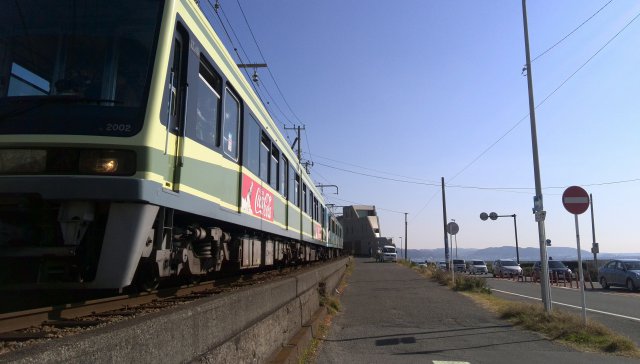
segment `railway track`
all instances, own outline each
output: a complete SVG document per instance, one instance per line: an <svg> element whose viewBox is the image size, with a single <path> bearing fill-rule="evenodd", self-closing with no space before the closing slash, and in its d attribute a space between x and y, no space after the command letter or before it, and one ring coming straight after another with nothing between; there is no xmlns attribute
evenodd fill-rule
<svg viewBox="0 0 640 364"><path fill-rule="evenodd" d="M55 338L89 329L114 322L160 310L243 287L285 277L293 272L309 268L312 264L304 266L290 267L280 270L275 270L202 282L198 284L163 289L151 292L147 292L131 295L124 295L27 310L0 314L0 340L6 352L9 343Z"/></svg>

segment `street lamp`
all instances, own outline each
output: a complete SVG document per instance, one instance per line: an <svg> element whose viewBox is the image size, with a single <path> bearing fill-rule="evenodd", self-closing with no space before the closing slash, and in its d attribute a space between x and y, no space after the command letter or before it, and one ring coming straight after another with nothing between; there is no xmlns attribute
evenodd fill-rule
<svg viewBox="0 0 640 364"><path fill-rule="evenodd" d="M497 220L497 218L502 217L513 217L514 221L515 240L516 246L516 255L518 265L519 263L519 253L518 240L517 229L516 214L508 215L498 215L497 213L493 212L489 214L488 214L484 212L480 214L480 216L481 220L485 221L489 218L492 220Z"/></svg>
<svg viewBox="0 0 640 364"><path fill-rule="evenodd" d="M402 256L402 241L403 237L401 236L399 237L401 241L400 242L400 256Z"/></svg>

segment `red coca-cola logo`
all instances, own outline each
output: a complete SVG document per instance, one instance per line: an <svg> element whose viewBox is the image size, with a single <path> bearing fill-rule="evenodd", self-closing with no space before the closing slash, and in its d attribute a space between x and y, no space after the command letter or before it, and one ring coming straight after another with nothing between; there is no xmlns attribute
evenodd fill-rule
<svg viewBox="0 0 640 364"><path fill-rule="evenodd" d="M322 238L322 228L320 224L314 224L314 238L318 240L321 240Z"/></svg>
<svg viewBox="0 0 640 364"><path fill-rule="evenodd" d="M263 218L270 221L273 221L273 196L274 195L262 188L258 188L256 192L255 197L253 204L254 208L253 210L255 215L261 216Z"/></svg>
<svg viewBox="0 0 640 364"><path fill-rule="evenodd" d="M274 221L274 195L266 189L262 188L260 183L255 181L247 175L243 175L242 194L241 208L242 212L256 216L269 221Z"/></svg>

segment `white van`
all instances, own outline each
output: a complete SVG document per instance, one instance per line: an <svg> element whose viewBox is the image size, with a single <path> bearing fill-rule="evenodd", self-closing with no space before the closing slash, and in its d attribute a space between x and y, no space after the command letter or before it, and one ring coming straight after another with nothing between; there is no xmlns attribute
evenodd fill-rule
<svg viewBox="0 0 640 364"><path fill-rule="evenodd" d="M396 250L395 246L387 245L382 247L382 251L380 255L380 261L383 262L390 261L395 262L397 261L397 257Z"/></svg>

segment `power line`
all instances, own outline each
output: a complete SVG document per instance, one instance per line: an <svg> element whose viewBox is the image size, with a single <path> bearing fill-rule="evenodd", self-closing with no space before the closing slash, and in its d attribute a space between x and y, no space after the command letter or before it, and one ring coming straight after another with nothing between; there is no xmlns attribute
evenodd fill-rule
<svg viewBox="0 0 640 364"><path fill-rule="evenodd" d="M618 32L611 38L596 52L574 72L540 102L535 107L536 109L542 105L561 88L582 69L597 55L616 38L631 24L640 16L639 12L633 19L629 22ZM454 179L471 166L505 137L513 131L520 124L529 117L528 112L527 114L482 152L461 170L454 175L450 180Z"/></svg>
<svg viewBox="0 0 640 364"><path fill-rule="evenodd" d="M535 61L539 58L543 56L562 42L574 33L585 24L593 18L602 10L610 4L613 0L610 0L587 19L565 36L546 50L534 58L531 62Z"/></svg>
<svg viewBox="0 0 640 364"><path fill-rule="evenodd" d="M374 205L356 202L331 196L329 199L334 199L339 201L351 203L351 204L356 205L374 206L376 210L379 210L391 212L400 214L404 214L405 212L379 207L378 205Z"/></svg>
<svg viewBox="0 0 640 364"><path fill-rule="evenodd" d="M640 13L639 13L630 21L619 31L611 38L596 52L590 57L574 72L568 77L553 91L538 104L536 108L543 104L572 78L593 59L616 38L630 25L636 20L640 17Z"/></svg>
<svg viewBox="0 0 640 364"><path fill-rule="evenodd" d="M326 157L317 155L313 155L313 157L323 159L337 163L343 164L349 166L380 173L393 176L400 177L413 180L430 182L435 183L439 183L432 180L430 180L408 176L398 174L384 171L376 169L366 167L359 165L346 162Z"/></svg>
<svg viewBox="0 0 640 364"><path fill-rule="evenodd" d="M441 186L441 184L406 180L381 176L353 171L325 164L320 162L316 162L318 165L345 172L372 178L402 183L436 187ZM529 191L535 189L532 187L491 187L455 184L446 184L445 187L453 188L483 190L488 190L500 192L523 193L522 191ZM592 186L597 186L617 184L639 182L640 178L636 178L634 179L620 180L586 184L581 184L579 185L587 187ZM542 188L545 189L565 189L570 186L554 186Z"/></svg>

